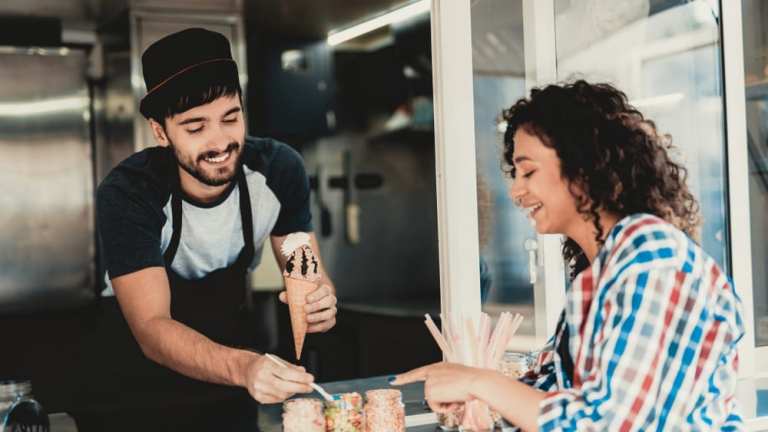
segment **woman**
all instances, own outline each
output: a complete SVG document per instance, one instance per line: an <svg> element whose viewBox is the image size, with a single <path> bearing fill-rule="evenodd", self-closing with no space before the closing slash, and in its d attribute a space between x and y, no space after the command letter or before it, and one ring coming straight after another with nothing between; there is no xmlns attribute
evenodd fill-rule
<svg viewBox="0 0 768 432"><path fill-rule="evenodd" d="M522 99L503 114L508 124L504 139L504 158L513 181L509 193L517 205L528 213L538 232L565 235L563 253L575 277L566 294L566 306L555 334L540 357L536 369L519 381L505 378L497 372L441 362L405 373L393 379L394 386L425 379L425 396L434 410L444 411L471 399L480 399L524 431L547 430L617 430L742 429L742 422L734 398L737 363L736 346L743 334L739 300L719 266L693 240L699 222L698 205L686 186L686 170L671 160L669 138L657 133L655 125L629 104L625 95L610 85L581 82L533 90L529 99Z"/></svg>

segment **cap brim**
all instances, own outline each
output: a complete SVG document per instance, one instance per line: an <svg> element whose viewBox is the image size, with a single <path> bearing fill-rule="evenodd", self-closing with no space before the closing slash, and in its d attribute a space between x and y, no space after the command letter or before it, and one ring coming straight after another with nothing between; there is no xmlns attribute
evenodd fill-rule
<svg viewBox="0 0 768 432"><path fill-rule="evenodd" d="M157 111L156 104L162 101L176 101L185 95L192 95L203 92L212 86L235 83L239 86L239 77L236 63L232 61L217 62L202 64L177 75L149 93L140 101L139 109L144 118L150 118L151 114Z"/></svg>

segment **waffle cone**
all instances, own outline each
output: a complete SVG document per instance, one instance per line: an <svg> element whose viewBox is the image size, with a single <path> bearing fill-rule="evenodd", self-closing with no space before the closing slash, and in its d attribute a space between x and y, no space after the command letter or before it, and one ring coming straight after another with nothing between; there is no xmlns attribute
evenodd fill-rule
<svg viewBox="0 0 768 432"><path fill-rule="evenodd" d="M315 290L318 286L316 282L284 277L285 284L294 341L296 355L296 359L300 359L308 325L304 308L307 295Z"/></svg>

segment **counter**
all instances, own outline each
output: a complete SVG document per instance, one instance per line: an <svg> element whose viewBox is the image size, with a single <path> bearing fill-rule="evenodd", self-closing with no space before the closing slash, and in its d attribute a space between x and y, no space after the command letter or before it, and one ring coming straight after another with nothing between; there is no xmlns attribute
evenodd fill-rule
<svg viewBox="0 0 768 432"><path fill-rule="evenodd" d="M768 377L761 377L756 379L740 380L738 387L738 394L739 402L745 422L746 430L753 431L768 431ZM372 389L389 387L385 376L363 379L359 379L321 384L328 392L336 393L356 391L362 394L367 390ZM416 383L396 388L403 390L403 400L406 405L407 421L414 419L414 415L423 415L428 413L423 406L423 383ZM282 432L281 424L282 404L273 404L259 406L259 425L261 432ZM51 432L77 432L73 421L68 415L60 414L51 414ZM412 426L407 428L407 432L435 432L436 424L427 424L420 426ZM320 398L319 394L313 393L310 397Z"/></svg>
<svg viewBox="0 0 768 432"><path fill-rule="evenodd" d="M746 430L753 431L768 431L768 377L761 377L756 379L740 380L738 387L738 393L739 402L745 422ZM323 384L324 388L329 392L334 393L356 391L362 394L367 390L372 389L389 387L385 377L377 377L373 378L360 379ZM423 383L418 383L399 387L403 392L403 400L406 405L406 414L410 419L414 415L426 413L423 406ZM281 432L281 421L282 405L277 404L273 405L261 405L259 413L260 428L262 432ZM429 425L407 427L408 432L432 432L436 431L436 425ZM311 396L320 398L316 393Z"/></svg>
<svg viewBox="0 0 768 432"><path fill-rule="evenodd" d="M403 393L403 399L406 409L406 425L418 418L429 417L430 412L423 407L423 383L415 383L398 387ZM358 379L321 384L324 389L330 393L357 392L363 395L368 390L382 388L390 388L385 377L372 377L374 378ZM282 413L282 404L273 404L269 405L260 405L259 410L259 427L261 432L278 432L282 431L281 417ZM424 425L407 427L407 432L435 432L436 424L432 423ZM312 393L311 397L322 398L316 393Z"/></svg>

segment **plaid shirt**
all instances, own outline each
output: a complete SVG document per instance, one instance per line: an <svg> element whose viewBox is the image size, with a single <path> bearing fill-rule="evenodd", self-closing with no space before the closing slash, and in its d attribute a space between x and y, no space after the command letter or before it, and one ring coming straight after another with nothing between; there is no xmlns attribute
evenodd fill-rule
<svg viewBox="0 0 768 432"><path fill-rule="evenodd" d="M521 380L548 393L540 405L538 422L540 430L609 430L614 431L679 430L743 430L743 424L734 399L738 362L736 346L744 333L740 311L740 302L726 276L706 253L683 233L667 222L646 213L625 217L613 228L592 265L578 275L567 292L564 320L569 332L568 349L574 364L573 378L569 379L556 349L563 333L562 329L555 335L539 357L537 367Z"/></svg>

